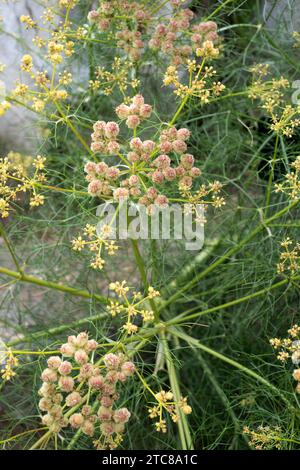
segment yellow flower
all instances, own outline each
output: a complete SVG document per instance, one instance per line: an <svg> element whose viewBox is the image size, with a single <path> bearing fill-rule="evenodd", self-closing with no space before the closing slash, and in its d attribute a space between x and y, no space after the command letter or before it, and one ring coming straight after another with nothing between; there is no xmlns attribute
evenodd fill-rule
<svg viewBox="0 0 300 470"><path fill-rule="evenodd" d="M31 56L28 54L26 54L22 57L21 62L21 69L26 72L30 72L32 68L33 64L33 60Z"/></svg>

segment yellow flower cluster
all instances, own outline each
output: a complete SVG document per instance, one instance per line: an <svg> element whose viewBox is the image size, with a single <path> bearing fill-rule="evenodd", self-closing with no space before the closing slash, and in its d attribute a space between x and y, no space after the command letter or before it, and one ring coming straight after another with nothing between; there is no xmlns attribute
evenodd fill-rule
<svg viewBox="0 0 300 470"><path fill-rule="evenodd" d="M77 251L81 251L85 248L88 248L91 252L95 254L90 264L92 268L97 269L102 269L106 261L103 258L103 251L106 251L109 256L114 255L118 248L114 240L109 239L112 233L112 229L109 224L103 225L99 233L97 233L97 228L95 225L87 224L84 229L83 236L79 236L72 241L73 250Z"/></svg>
<svg viewBox="0 0 300 470"><path fill-rule="evenodd" d="M21 15L20 19L21 23L23 23L25 25L26 29L31 29L36 27L37 25L35 21L28 15Z"/></svg>
<svg viewBox="0 0 300 470"><path fill-rule="evenodd" d="M252 74L252 82L248 89L248 96L252 99L259 99L261 102L261 107L267 112L271 119L271 123L270 128L276 133L288 137L292 137L296 128L300 126L300 121L299 117L300 111L300 107L287 104L284 91L290 87L289 81L283 77L276 79L270 77L269 65L265 64L256 64L249 70Z"/></svg>
<svg viewBox="0 0 300 470"><path fill-rule="evenodd" d="M216 71L210 66L203 67L204 61L200 64L193 60L189 60L185 66L189 78L186 84L182 83L181 73L179 72L179 68L173 65L168 67L164 77L163 83L167 86L171 85L174 89L174 93L179 97L184 98L187 96L191 96L198 97L202 103L206 104L213 98L220 95L226 86L219 82L214 81L213 78L216 74Z"/></svg>
<svg viewBox="0 0 300 470"><path fill-rule="evenodd" d="M292 37L293 35L293 37L295 41L293 45L294 48L299 48L300 46L300 33L295 31L294 30Z"/></svg>
<svg viewBox="0 0 300 470"><path fill-rule="evenodd" d="M289 358L296 367L299 367L300 361L300 327L295 323L288 331L288 337L283 339L277 338L271 338L270 343L275 350L279 350L277 357L281 362L286 362ZM295 368L293 372L293 378L297 381L296 392L300 394L300 368Z"/></svg>
<svg viewBox="0 0 300 470"><path fill-rule="evenodd" d="M74 8L78 2L78 0L59 0L58 2L60 7L63 8L69 9L69 10Z"/></svg>
<svg viewBox="0 0 300 470"><path fill-rule="evenodd" d="M0 102L0 117L4 115L11 107L11 105L8 101L4 100L5 101Z"/></svg>
<svg viewBox="0 0 300 470"><path fill-rule="evenodd" d="M148 307L148 303L161 294L150 285L146 296L144 296L139 292L134 291L130 293L131 289L127 285L126 281L121 282L112 282L109 286L110 290L113 291L120 300L110 301L108 309L112 316L121 315L127 318L123 328L128 335L130 335L137 332L138 327L135 321L138 317L142 318L144 322L149 322L154 320L154 311Z"/></svg>
<svg viewBox="0 0 300 470"><path fill-rule="evenodd" d="M17 357L15 357L10 347L4 351L5 355L4 364L2 369L1 370L1 376L3 380L8 381L12 379L16 374L14 370L13 369L17 367L19 363L19 361Z"/></svg>
<svg viewBox="0 0 300 470"><path fill-rule="evenodd" d="M10 151L7 155L7 159L10 161L13 166L21 168L23 172L23 174L29 175L31 166L32 166L34 161L34 156L24 155L18 152Z"/></svg>
<svg viewBox="0 0 300 470"><path fill-rule="evenodd" d="M157 403L155 406L148 408L149 416L152 419L158 419L155 423L155 427L157 432L167 433L167 422L163 414L164 412L168 414L171 418L174 423L178 422L180 418L179 413L179 409L184 413L182 414L188 415L192 413L192 408L187 402L187 397L181 397L179 401L174 401L174 394L170 391L166 391L162 390L154 395Z"/></svg>
<svg viewBox="0 0 300 470"><path fill-rule="evenodd" d="M218 181L214 181L214 182L206 184L202 184L197 191L193 192L190 189L183 186L182 185L180 189L182 197L185 197L187 201L185 208L186 213L194 214L196 221L203 224L206 222L206 218L203 215L203 213L199 213L197 206L204 204L204 207L210 205L215 208L220 208L226 204L224 197L220 196L219 194L224 186ZM204 199L208 196L211 199Z"/></svg>
<svg viewBox="0 0 300 470"><path fill-rule="evenodd" d="M99 66L96 69L95 75L95 79L90 81L90 86L93 90L97 90L101 88L104 95L110 95L117 87L124 96L130 86L135 92L140 84L140 80L131 78L132 72L134 68L134 64L130 61L126 59L125 60L119 57L115 57L110 69L111 70L107 70L106 68Z"/></svg>
<svg viewBox="0 0 300 470"><path fill-rule="evenodd" d="M280 427L276 426L270 427L272 426L260 426L255 430L250 430L248 426L243 427L243 433L249 437L249 444L253 449L258 450L270 450L275 448L280 450L282 447L282 438L284 438L284 435Z"/></svg>
<svg viewBox="0 0 300 470"><path fill-rule="evenodd" d="M293 200L299 199L300 195L300 156L297 156L295 160L291 165L291 171L285 175L285 180L283 183L279 183L275 184L275 192L279 193L283 193Z"/></svg>
<svg viewBox="0 0 300 470"><path fill-rule="evenodd" d="M292 241L288 236L286 239L282 241L280 245L283 249L280 255L280 261L277 265L277 272L281 274L282 273L287 273L294 274L300 270L300 243L296 243Z"/></svg>
<svg viewBox="0 0 300 470"><path fill-rule="evenodd" d="M73 55L75 43L72 39L79 40L85 36L87 30L72 30L69 15L70 11L78 3L77 0L59 0L58 5L61 9L66 9L65 13L57 11L56 7L52 6L45 9L41 16L41 21L46 27L41 26L28 15L22 15L19 20L24 24L26 29L34 29L37 33L33 39L33 43L37 48L42 49L44 58L51 71L49 74L48 69L40 70L40 66L35 68L33 58L30 54L26 54L22 57L20 65L21 71L29 75L33 83L32 85L26 84L18 81L15 88L11 93L9 102L4 102L0 104L0 116L14 103L25 105L38 113L42 113L46 105L52 103L57 107L57 103L68 99L68 91L64 88L72 83L72 74L67 71L61 72L58 68L65 60ZM45 29L49 35L45 37Z"/></svg>
<svg viewBox="0 0 300 470"><path fill-rule="evenodd" d="M10 153L7 158L0 159L0 213L3 218L8 217L9 212L12 208L12 203L16 201L19 194L29 191L30 195L30 207L34 207L42 205L44 202L44 196L38 193L37 189L41 183L45 181L45 177L44 170L46 157L38 156L33 160L32 165L34 171L32 176L28 176L29 168L28 164L23 165L19 163L14 163L9 156L13 156L13 160L15 153Z"/></svg>

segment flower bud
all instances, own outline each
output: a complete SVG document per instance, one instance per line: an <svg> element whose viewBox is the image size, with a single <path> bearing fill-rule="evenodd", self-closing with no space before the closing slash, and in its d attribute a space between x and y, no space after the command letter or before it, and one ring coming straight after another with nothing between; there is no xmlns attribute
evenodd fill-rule
<svg viewBox="0 0 300 470"><path fill-rule="evenodd" d="M111 155L117 154L119 152L120 148L120 146L117 141L110 141L107 145L108 154Z"/></svg>
<svg viewBox="0 0 300 470"><path fill-rule="evenodd" d="M122 372L124 372L126 376L130 376L134 374L135 372L135 366L132 362L128 361L126 362L124 362L121 367Z"/></svg>
<svg viewBox="0 0 300 470"><path fill-rule="evenodd" d="M60 378L58 384L61 390L66 392L70 392L73 390L74 386L74 381L72 377L68 376L63 376L61 377Z"/></svg>
<svg viewBox="0 0 300 470"><path fill-rule="evenodd" d="M104 362L107 368L112 369L118 369L120 365L120 358L115 354L111 353L104 355Z"/></svg>
<svg viewBox="0 0 300 470"><path fill-rule="evenodd" d="M97 180L94 180L90 182L88 186L88 193L93 196L96 196L101 193L102 188L102 184L101 181Z"/></svg>
<svg viewBox="0 0 300 470"><path fill-rule="evenodd" d="M168 203L168 198L166 196L162 195L158 195L154 202L154 203L156 206L164 208L167 207Z"/></svg>
<svg viewBox="0 0 300 470"><path fill-rule="evenodd" d="M101 432L105 435L109 435L113 434L114 430L114 424L111 422L103 422L100 427Z"/></svg>
<svg viewBox="0 0 300 470"><path fill-rule="evenodd" d="M123 200L128 198L129 194L129 193L128 189L124 188L116 188L113 192L113 196L115 200Z"/></svg>
<svg viewBox="0 0 300 470"><path fill-rule="evenodd" d="M189 154L186 154L182 155L180 160L182 165L185 169L191 169L194 163L194 159L193 155Z"/></svg>
<svg viewBox="0 0 300 470"><path fill-rule="evenodd" d="M41 398L41 400L39 402L38 406L41 411L49 411L51 409L52 405L52 401L48 398Z"/></svg>
<svg viewBox="0 0 300 470"><path fill-rule="evenodd" d="M153 187L149 187L147 191L147 195L150 199L154 199L156 198L158 193L157 194L157 190Z"/></svg>
<svg viewBox="0 0 300 470"><path fill-rule="evenodd" d="M140 138L133 138L132 140L131 138L130 144L130 148L133 150L138 151L142 149L143 145L143 144Z"/></svg>
<svg viewBox="0 0 300 470"><path fill-rule="evenodd" d="M179 187L185 189L189 189L192 185L192 178L188 176L185 176L181 178L179 182Z"/></svg>
<svg viewBox="0 0 300 470"><path fill-rule="evenodd" d="M92 407L89 405L84 405L82 408L81 413L82 411L83 416L87 417L87 416L91 415L92 411Z"/></svg>
<svg viewBox="0 0 300 470"><path fill-rule="evenodd" d="M82 432L87 435L91 437L94 435L94 430L95 432L94 425L91 421L87 420L85 420L81 427Z"/></svg>
<svg viewBox="0 0 300 470"><path fill-rule="evenodd" d="M90 377L89 382L89 386L94 389L99 390L100 390L103 388L104 384L104 379L101 375L98 375Z"/></svg>
<svg viewBox="0 0 300 470"><path fill-rule="evenodd" d="M177 131L177 139L182 140L188 140L190 136L190 132L189 130L185 128L182 128Z"/></svg>
<svg viewBox="0 0 300 470"><path fill-rule="evenodd" d="M167 179L165 180L171 181L175 179L176 177L176 172L174 168L169 167L169 168L164 169L163 171L164 177Z"/></svg>
<svg viewBox="0 0 300 470"><path fill-rule="evenodd" d="M126 119L129 115L129 107L127 105L123 104L122 104L118 106L115 111L116 111L117 116L121 119Z"/></svg>
<svg viewBox="0 0 300 470"><path fill-rule="evenodd" d="M67 375L71 373L72 369L72 364L68 361L63 361L59 367L59 369L58 370L61 375Z"/></svg>
<svg viewBox="0 0 300 470"><path fill-rule="evenodd" d="M67 406L70 407L76 406L76 405L80 403L81 399L81 395L77 392L75 391L66 396L66 397L65 401Z"/></svg>
<svg viewBox="0 0 300 470"><path fill-rule="evenodd" d="M89 339L86 345L86 349L90 352L95 351L97 349L98 345L98 343L93 339L90 340Z"/></svg>
<svg viewBox="0 0 300 470"><path fill-rule="evenodd" d="M109 408L104 407L106 406L101 406L98 411L98 416L101 422L102 421L110 421L112 417L112 410Z"/></svg>
<svg viewBox="0 0 300 470"><path fill-rule="evenodd" d="M82 414L80 413L74 413L74 414L70 416L69 421L70 425L74 428L77 429L81 427L84 421L84 418Z"/></svg>
<svg viewBox="0 0 300 470"><path fill-rule="evenodd" d="M164 153L165 154L170 153L172 150L173 149L172 142L168 141L164 141L160 143L159 148L160 152Z"/></svg>
<svg viewBox="0 0 300 470"><path fill-rule="evenodd" d="M134 186L138 184L139 183L139 179L138 179L137 175L131 175L129 179L129 184L130 186Z"/></svg>
<svg viewBox="0 0 300 470"><path fill-rule="evenodd" d="M155 166L160 169L166 168L170 166L171 161L170 158L166 155L159 155L153 162L154 166Z"/></svg>
<svg viewBox="0 0 300 470"><path fill-rule="evenodd" d="M47 364L49 368L54 369L58 369L58 368L62 362L60 357L58 356L52 356L47 360Z"/></svg>
<svg viewBox="0 0 300 470"><path fill-rule="evenodd" d="M127 121L126 119L126 124L129 129L135 129L140 123L140 118L136 115L135 114L133 115L128 116Z"/></svg>
<svg viewBox="0 0 300 470"><path fill-rule="evenodd" d="M96 23L99 18L99 16L100 16L98 11L94 10L93 10L89 12L87 18L89 23L92 24Z"/></svg>
<svg viewBox="0 0 300 470"><path fill-rule="evenodd" d="M121 408L117 410L116 410L113 415L113 419L115 422L116 423L124 423L128 422L129 418L130 418L131 414L127 408Z"/></svg>
<svg viewBox="0 0 300 470"><path fill-rule="evenodd" d="M105 144L101 141L96 141L98 142L92 142L91 147L92 152L97 153L104 153L105 148Z"/></svg>
<svg viewBox="0 0 300 470"><path fill-rule="evenodd" d="M139 95L134 96L132 100L132 103L139 108L140 107L143 105L144 105L144 99L142 95L138 94Z"/></svg>
<svg viewBox="0 0 300 470"><path fill-rule="evenodd" d="M74 358L77 363L82 365L88 362L88 354L82 349L80 349L76 351L74 355Z"/></svg>
<svg viewBox="0 0 300 470"><path fill-rule="evenodd" d="M172 142L173 150L178 153L183 153L187 150L187 146L185 142L182 140L176 140Z"/></svg>
<svg viewBox="0 0 300 470"><path fill-rule="evenodd" d="M164 176L162 172L158 170L157 170L153 172L151 176L153 182L156 183L160 184L161 183L164 181Z"/></svg>
<svg viewBox="0 0 300 470"><path fill-rule="evenodd" d="M94 131L98 133L103 136L104 136L106 125L105 121L96 121L93 126Z"/></svg>
<svg viewBox="0 0 300 470"><path fill-rule="evenodd" d="M105 128L105 136L110 139L114 138L115 139L119 133L120 130L118 124L115 122L107 122Z"/></svg>
<svg viewBox="0 0 300 470"><path fill-rule="evenodd" d="M140 116L144 119L146 119L150 117L152 112L152 106L147 104L145 104L140 107L140 113L139 111Z"/></svg>
<svg viewBox="0 0 300 470"><path fill-rule="evenodd" d="M89 335L87 333L83 332L77 335L74 343L78 348L82 348L87 344L89 337Z"/></svg>
<svg viewBox="0 0 300 470"><path fill-rule="evenodd" d="M93 162L88 162L85 164L84 171L87 173L94 173L96 170L96 164Z"/></svg>
<svg viewBox="0 0 300 470"><path fill-rule="evenodd" d="M298 381L300 381L300 369L295 369L293 372L293 378Z"/></svg>
<svg viewBox="0 0 300 470"><path fill-rule="evenodd" d="M75 351L75 347L68 343L66 343L61 346L60 351L62 355L68 357L72 357Z"/></svg>
<svg viewBox="0 0 300 470"><path fill-rule="evenodd" d="M106 408L108 408L112 406L113 404L113 399L111 397L107 396L103 396L100 401L102 406Z"/></svg>
<svg viewBox="0 0 300 470"><path fill-rule="evenodd" d="M142 145L143 151L148 153L152 153L155 147L155 142L154 142L151 140L148 140L144 141Z"/></svg>
<svg viewBox="0 0 300 470"><path fill-rule="evenodd" d="M57 373L55 370L48 368L47 368L42 372L41 377L42 380L44 381L42 382L53 383L57 381Z"/></svg>
<svg viewBox="0 0 300 470"><path fill-rule="evenodd" d="M48 412L46 415L42 416L42 423L47 426L48 426L48 427L52 425L54 421L54 419Z"/></svg>
<svg viewBox="0 0 300 470"><path fill-rule="evenodd" d="M192 178L196 178L200 176L201 175L201 171L200 169L196 167L192 167L189 173Z"/></svg>

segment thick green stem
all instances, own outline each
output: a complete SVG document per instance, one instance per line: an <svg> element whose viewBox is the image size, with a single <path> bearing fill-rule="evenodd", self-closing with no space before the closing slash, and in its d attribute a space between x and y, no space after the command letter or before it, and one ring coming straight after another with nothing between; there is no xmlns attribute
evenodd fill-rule
<svg viewBox="0 0 300 470"><path fill-rule="evenodd" d="M168 372L171 388L174 395L175 402L178 403L182 397L178 381L176 369L171 355L166 337L163 331L161 335ZM194 448L186 416L185 415L178 405L176 405L176 412L179 417L178 424L179 433L181 444L181 450L191 450Z"/></svg>
<svg viewBox="0 0 300 470"><path fill-rule="evenodd" d="M74 288L53 282L40 279L33 276L28 275L14 271L8 269L0 266L0 273L4 274L10 277L18 280L24 282L26 282L46 287L47 288L56 290L67 293L71 295L85 298L89 299L93 299L100 302L100 303L107 304L109 300L109 298L96 294L92 294L87 291Z"/></svg>

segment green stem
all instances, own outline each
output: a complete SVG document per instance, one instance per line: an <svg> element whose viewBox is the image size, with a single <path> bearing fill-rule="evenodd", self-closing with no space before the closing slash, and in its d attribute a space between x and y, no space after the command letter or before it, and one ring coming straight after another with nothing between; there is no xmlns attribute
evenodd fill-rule
<svg viewBox="0 0 300 470"><path fill-rule="evenodd" d="M17 269L20 274L22 275L23 273L13 248L6 233L3 223L0 223L0 233L10 254Z"/></svg>
<svg viewBox="0 0 300 470"><path fill-rule="evenodd" d="M100 303L107 304L109 300L109 298L96 294L92 294L87 291L82 290L74 288L60 284L50 281L43 280L39 278L14 271L8 269L0 266L0 273L4 274L8 276L16 279L23 282L26 282L46 287L46 288L53 289L67 293L72 295L89 299L93 299L100 302Z"/></svg>
<svg viewBox="0 0 300 470"><path fill-rule="evenodd" d="M178 403L182 397L178 381L177 374L174 364L164 332L161 333L164 350L170 383L171 389L174 395L175 402ZM176 412L179 417L178 424L179 433L181 444L181 450L193 450L193 444L187 420L186 416L178 406L176 403Z"/></svg>
<svg viewBox="0 0 300 470"><path fill-rule="evenodd" d="M131 242L135 258L141 277L146 292L148 291L149 285L145 268L144 262L139 249L137 240L131 239ZM159 316L157 306L154 300L155 299L150 299L149 302L153 311L154 315L156 321L159 321Z"/></svg>
<svg viewBox="0 0 300 470"><path fill-rule="evenodd" d="M271 162L271 166L268 183L266 195L265 210L265 218L267 215L268 210L270 203L271 195L272 185L274 178L274 173L277 155L278 146L279 142L279 134L276 134L276 138L275 143L273 157Z"/></svg>
<svg viewBox="0 0 300 470"><path fill-rule="evenodd" d="M214 388L215 388L216 392L224 406L226 410L232 421L235 431L235 436L240 430L240 424L237 417L232 408L229 400L222 387L220 386L211 369L206 362L198 348L198 351L193 345L192 349L199 361L204 372ZM247 441L246 436L243 434L244 439ZM233 439L232 443L235 440Z"/></svg>

